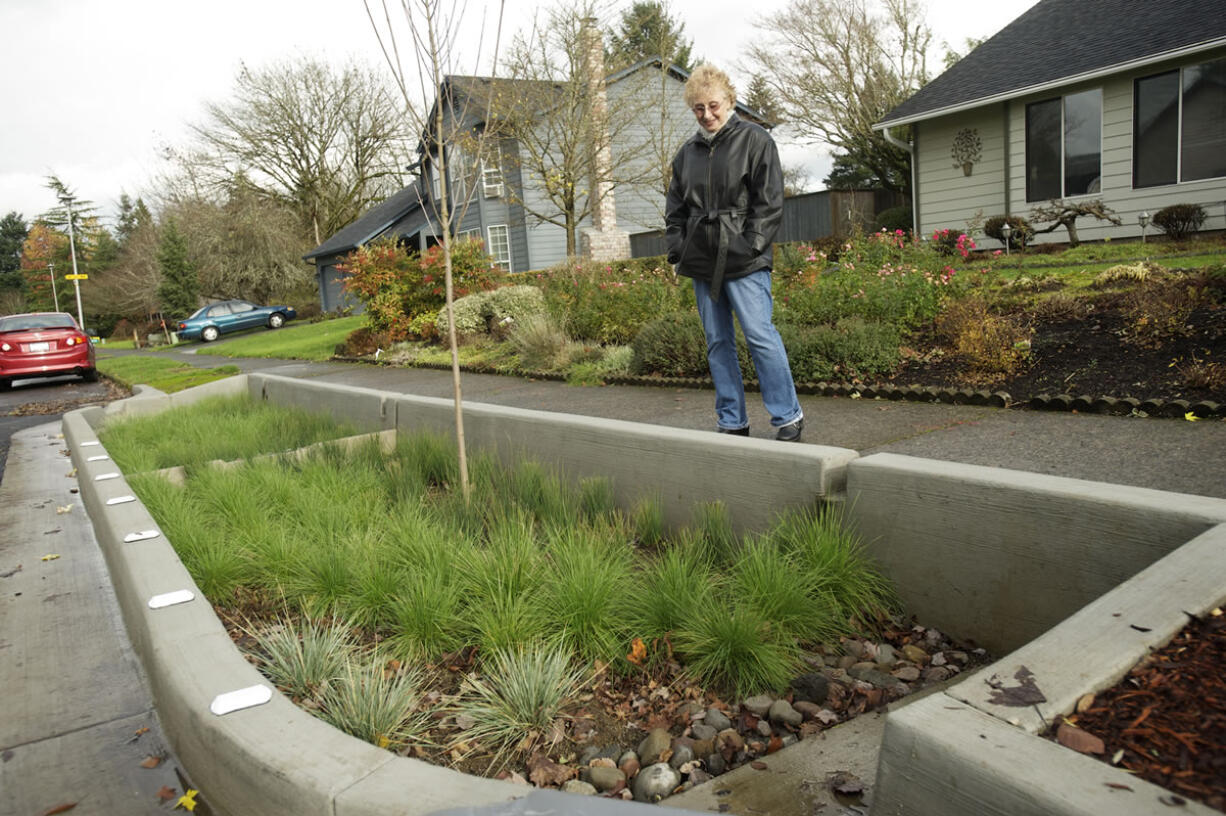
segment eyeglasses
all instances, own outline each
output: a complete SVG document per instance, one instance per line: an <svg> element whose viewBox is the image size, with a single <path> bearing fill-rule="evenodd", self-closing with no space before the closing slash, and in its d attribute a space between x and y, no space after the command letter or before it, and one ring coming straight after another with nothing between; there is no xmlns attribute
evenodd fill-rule
<svg viewBox="0 0 1226 816"><path fill-rule="evenodd" d="M718 114L722 107L722 103L715 101L711 101L705 105L701 104L697 104L692 107L693 113L700 116L709 111L712 115L718 115Z"/></svg>

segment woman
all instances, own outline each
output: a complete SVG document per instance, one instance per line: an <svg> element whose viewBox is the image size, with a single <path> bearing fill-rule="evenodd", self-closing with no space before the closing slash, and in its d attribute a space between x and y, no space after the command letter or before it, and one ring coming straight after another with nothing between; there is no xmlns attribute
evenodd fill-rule
<svg viewBox="0 0 1226 816"><path fill-rule="evenodd" d="M669 262L676 265L677 273L691 278L706 339L708 362L716 393L717 430L722 433L749 436L749 425L742 376L737 357L733 315L742 327L757 373L763 401L779 440L799 441L804 420L782 341L772 321L771 246L782 218L783 179L777 149L770 135L758 125L740 119L735 112L735 91L725 73L706 63L695 69L686 83L684 96L699 124L698 132L680 148L672 164L672 177L666 203L666 234Z"/></svg>

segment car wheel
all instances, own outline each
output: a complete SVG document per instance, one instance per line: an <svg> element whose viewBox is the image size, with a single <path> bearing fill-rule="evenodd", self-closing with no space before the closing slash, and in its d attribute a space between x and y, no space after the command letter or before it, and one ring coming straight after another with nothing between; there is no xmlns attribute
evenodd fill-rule
<svg viewBox="0 0 1226 816"><path fill-rule="evenodd" d="M0 392L5 392L11 390L12 386L11 380L5 379L0 379Z"/></svg>
<svg viewBox="0 0 1226 816"><path fill-rule="evenodd" d="M202 330L202 339L206 342L211 342L216 340L220 334L216 327L209 326Z"/></svg>
<svg viewBox="0 0 1226 816"><path fill-rule="evenodd" d="M90 383L96 383L99 379L99 374L96 368L92 368L84 371L82 375L84 381Z"/></svg>
<svg viewBox="0 0 1226 816"><path fill-rule="evenodd" d="M279 313L274 313L269 317L268 324L270 329L278 329L284 324L285 320L283 315Z"/></svg>

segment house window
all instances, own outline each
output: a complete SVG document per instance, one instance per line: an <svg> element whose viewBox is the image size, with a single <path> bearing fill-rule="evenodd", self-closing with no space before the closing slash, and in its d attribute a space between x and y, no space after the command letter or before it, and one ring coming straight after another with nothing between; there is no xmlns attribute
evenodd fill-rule
<svg viewBox="0 0 1226 816"><path fill-rule="evenodd" d="M479 227L461 231L457 234L458 239L462 241L477 240L481 240L481 231Z"/></svg>
<svg viewBox="0 0 1226 816"><path fill-rule="evenodd" d="M497 198L502 196L504 192L502 168L502 159L501 148L496 144L482 162L482 181L485 198Z"/></svg>
<svg viewBox="0 0 1226 816"><path fill-rule="evenodd" d="M431 182L432 198L436 202L441 200L441 176L439 164L436 162L432 162L429 170Z"/></svg>
<svg viewBox="0 0 1226 816"><path fill-rule="evenodd" d="M1134 131L1133 186L1139 188L1226 176L1226 58L1140 79L1134 84Z"/></svg>
<svg viewBox="0 0 1226 816"><path fill-rule="evenodd" d="M1026 111L1026 201L1035 201L1098 193L1100 189L1101 167L1102 97L1100 88L1028 105Z"/></svg>
<svg viewBox="0 0 1226 816"><path fill-rule="evenodd" d="M504 225L492 225L487 228L487 250L497 266L508 272L512 271L508 226Z"/></svg>

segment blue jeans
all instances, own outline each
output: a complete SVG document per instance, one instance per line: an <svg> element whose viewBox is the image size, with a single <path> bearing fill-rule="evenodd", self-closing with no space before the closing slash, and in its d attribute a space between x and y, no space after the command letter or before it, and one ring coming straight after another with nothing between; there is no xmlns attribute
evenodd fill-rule
<svg viewBox="0 0 1226 816"><path fill-rule="evenodd" d="M742 375L737 357L734 313L745 336L757 374L764 405L774 428L789 424L803 417L783 342L772 321L771 270L764 269L746 276L723 281L720 301L711 301L709 282L694 278L693 285L698 309L706 337L709 368L716 393L717 427L728 430L739 430L749 426Z"/></svg>

